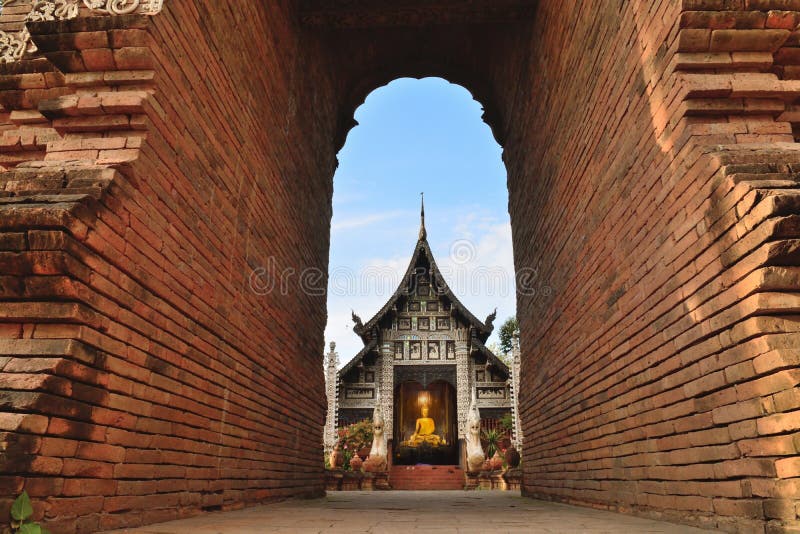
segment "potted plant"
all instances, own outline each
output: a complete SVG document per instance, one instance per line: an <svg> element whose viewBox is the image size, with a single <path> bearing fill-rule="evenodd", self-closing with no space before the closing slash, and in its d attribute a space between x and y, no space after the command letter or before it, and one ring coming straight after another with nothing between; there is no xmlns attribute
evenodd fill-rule
<svg viewBox="0 0 800 534"><path fill-rule="evenodd" d="M501 438L501 434L498 430L490 429L483 432L483 438L486 443L486 452L488 459L494 456L495 452L499 450L499 443Z"/></svg>
<svg viewBox="0 0 800 534"><path fill-rule="evenodd" d="M343 454L343 463L342 468L346 471L350 470L350 462L353 456L353 451L347 449L347 445L345 443Z"/></svg>
<svg viewBox="0 0 800 534"><path fill-rule="evenodd" d="M338 439L333 451L329 459L330 468L342 468L346 470L350 469L351 460L356 456L363 461L368 457L373 439L372 421L367 419L338 429Z"/></svg>
<svg viewBox="0 0 800 534"><path fill-rule="evenodd" d="M341 450L339 445L337 444L331 452L328 461L329 465L331 469L339 469L343 467L344 463L344 457Z"/></svg>
<svg viewBox="0 0 800 534"><path fill-rule="evenodd" d="M511 413L507 412L500 418L499 423L500 432L501 436L500 443L500 449L508 449L511 445L511 435L513 428L513 418Z"/></svg>
<svg viewBox="0 0 800 534"><path fill-rule="evenodd" d="M500 426L505 433L507 433L511 431L513 427L513 418L511 413L507 412L500 418L499 423Z"/></svg>
<svg viewBox="0 0 800 534"><path fill-rule="evenodd" d="M358 454L354 454L350 460L349 464L352 471L357 472L361 471L362 465L363 465L363 461Z"/></svg>

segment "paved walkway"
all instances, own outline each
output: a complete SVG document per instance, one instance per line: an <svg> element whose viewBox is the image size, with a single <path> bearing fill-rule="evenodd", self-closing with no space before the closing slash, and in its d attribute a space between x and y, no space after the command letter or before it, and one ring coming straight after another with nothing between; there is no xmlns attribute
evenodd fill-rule
<svg viewBox="0 0 800 534"><path fill-rule="evenodd" d="M430 532L438 534L487 533L602 533L697 534L709 531L608 512L524 498L513 492L463 491L387 491L383 492L330 492L327 497L315 500L293 500L231 512L215 513L114 533L161 534L340 533L414 533Z"/></svg>

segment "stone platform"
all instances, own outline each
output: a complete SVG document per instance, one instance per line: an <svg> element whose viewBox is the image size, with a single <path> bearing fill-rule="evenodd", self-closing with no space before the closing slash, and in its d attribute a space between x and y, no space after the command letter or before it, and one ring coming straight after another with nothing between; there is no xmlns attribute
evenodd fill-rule
<svg viewBox="0 0 800 534"><path fill-rule="evenodd" d="M231 512L212 513L192 518L128 530L115 531L115 534L169 534L344 533L390 533L435 532L445 534L487 533L492 532L537 534L541 533L590 534L623 532L627 534L698 534L709 531L668 523L591 509L523 498L514 492L452 491L388 491L384 492L335 492L322 499L302 501L294 500Z"/></svg>

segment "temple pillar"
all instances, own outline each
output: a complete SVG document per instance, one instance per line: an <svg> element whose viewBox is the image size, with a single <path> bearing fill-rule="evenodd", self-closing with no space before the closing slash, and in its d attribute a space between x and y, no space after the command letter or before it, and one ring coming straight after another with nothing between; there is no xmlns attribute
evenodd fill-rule
<svg viewBox="0 0 800 534"><path fill-rule="evenodd" d="M512 443L517 450L521 450L523 439L522 427L520 422L519 405L520 382L521 354L519 338L515 336L512 341L512 352L513 360L510 369L510 391L512 415L513 422L512 431Z"/></svg>
<svg viewBox="0 0 800 534"><path fill-rule="evenodd" d="M335 446L337 439L337 430L338 408L337 404L338 390L338 379L337 375L338 359L338 354L335 350L336 345L335 342L330 342L330 350L326 356L326 393L328 406L327 411L323 439L324 450L326 457Z"/></svg>
<svg viewBox="0 0 800 534"><path fill-rule="evenodd" d="M393 345L391 341L385 341L380 346L380 360L379 364L380 374L380 400L385 420L385 433L388 441L392 442L393 433L394 411L394 384ZM388 336L382 337L385 340Z"/></svg>
<svg viewBox="0 0 800 534"><path fill-rule="evenodd" d="M466 421L470 400L470 393L471 373L469 367L469 345L468 347L469 331L466 329L456 331L455 353L456 357L456 374L457 388L456 396L457 406L458 436L461 441L466 437Z"/></svg>

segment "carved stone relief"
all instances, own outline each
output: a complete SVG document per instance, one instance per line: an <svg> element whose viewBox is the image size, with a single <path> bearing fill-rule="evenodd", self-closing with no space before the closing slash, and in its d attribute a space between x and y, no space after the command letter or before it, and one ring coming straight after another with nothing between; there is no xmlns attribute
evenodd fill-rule
<svg viewBox="0 0 800 534"><path fill-rule="evenodd" d="M34 0L31 4L31 9L27 16L26 21L45 21L68 20L76 18L79 13L81 3L93 13L104 15L122 15L134 13L149 15L159 14L163 7L163 0L81 0ZM15 33L0 31L0 62L11 62L20 61L26 53L36 52L36 45L31 41L29 31L25 28L19 32ZM19 0L5 0L1 6L15 5Z"/></svg>
<svg viewBox="0 0 800 534"><path fill-rule="evenodd" d="M28 46L30 42L30 36L27 29L23 29L21 32L15 33L0 31L0 62L10 62L19 61L28 50Z"/></svg>
<svg viewBox="0 0 800 534"><path fill-rule="evenodd" d="M79 7L77 2L66 0L57 0L53 1L41 0L34 0L29 14L26 20L36 21L68 20L78 16Z"/></svg>

